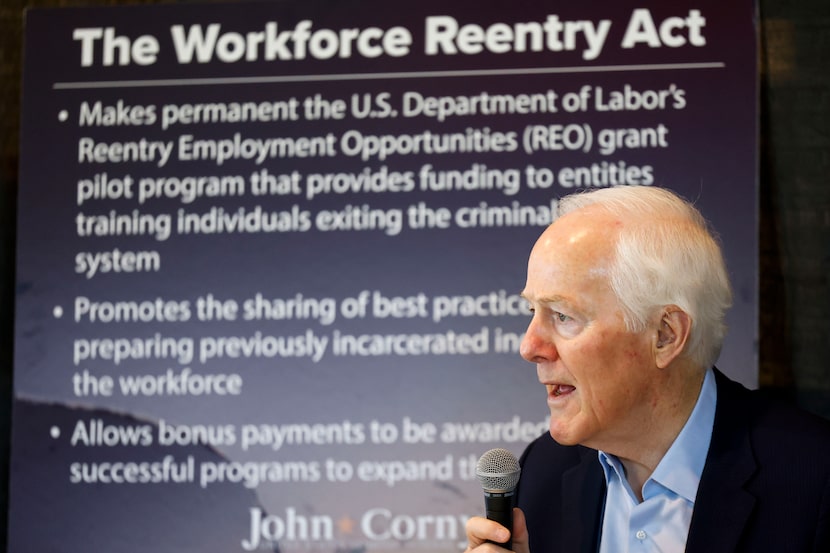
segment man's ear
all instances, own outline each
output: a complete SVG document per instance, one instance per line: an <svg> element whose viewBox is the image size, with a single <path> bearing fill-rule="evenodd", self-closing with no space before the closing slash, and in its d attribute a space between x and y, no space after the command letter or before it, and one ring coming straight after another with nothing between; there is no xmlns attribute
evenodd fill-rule
<svg viewBox="0 0 830 553"><path fill-rule="evenodd" d="M655 357L658 367L665 368L684 351L691 331L692 319L688 314L675 305L664 307L661 311L661 316L657 330L655 344Z"/></svg>

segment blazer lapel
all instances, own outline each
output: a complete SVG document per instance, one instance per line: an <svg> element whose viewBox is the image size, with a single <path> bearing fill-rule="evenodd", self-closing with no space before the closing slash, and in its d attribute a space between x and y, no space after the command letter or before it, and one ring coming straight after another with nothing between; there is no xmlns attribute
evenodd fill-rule
<svg viewBox="0 0 830 553"><path fill-rule="evenodd" d="M751 419L752 415L746 402L741 401L741 389L716 370L718 396L714 426L709 450L699 486L687 541L686 553L733 553L756 502L755 497L743 488L758 468L752 450L746 421Z"/></svg>
<svg viewBox="0 0 830 553"><path fill-rule="evenodd" d="M563 526L561 548L561 553L596 553L598 546L598 536L605 491L605 480L597 458L597 451L582 447L580 452L582 459L578 465L564 473L562 477L563 501L562 509L563 517Z"/></svg>

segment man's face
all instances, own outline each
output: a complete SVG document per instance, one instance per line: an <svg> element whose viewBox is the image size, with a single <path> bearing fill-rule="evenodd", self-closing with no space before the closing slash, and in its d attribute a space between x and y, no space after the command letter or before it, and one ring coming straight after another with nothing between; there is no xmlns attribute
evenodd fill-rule
<svg viewBox="0 0 830 553"><path fill-rule="evenodd" d="M651 332L633 333L626 330L622 312L608 280L608 269L611 264L614 244L620 223L614 217L595 208L589 208L564 216L544 232L533 248L529 261L526 287L523 293L534 313L521 346L521 354L526 360L536 364L538 377L547 390L547 401L551 412L550 431L555 441L567 445L580 444L611 452L637 441L653 422L649 418L658 399L658 377L654 362Z"/></svg>

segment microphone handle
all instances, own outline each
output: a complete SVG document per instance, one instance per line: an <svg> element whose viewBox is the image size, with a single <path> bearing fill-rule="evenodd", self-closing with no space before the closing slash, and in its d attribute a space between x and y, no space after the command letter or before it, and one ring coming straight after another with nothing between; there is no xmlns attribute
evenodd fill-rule
<svg viewBox="0 0 830 553"><path fill-rule="evenodd" d="M513 514L514 498L514 494L512 491L508 493L489 493L485 492L485 502L486 518L497 522L508 529L511 533L511 538L506 542L497 544L507 549L512 549Z"/></svg>

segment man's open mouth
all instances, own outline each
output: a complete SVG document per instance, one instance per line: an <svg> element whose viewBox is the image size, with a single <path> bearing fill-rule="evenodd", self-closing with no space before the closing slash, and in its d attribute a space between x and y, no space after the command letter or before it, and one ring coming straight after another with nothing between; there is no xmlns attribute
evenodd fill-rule
<svg viewBox="0 0 830 553"><path fill-rule="evenodd" d="M559 384L555 384L552 389L552 395L555 397L559 397L559 396L568 394L574 391L575 387L574 386Z"/></svg>

